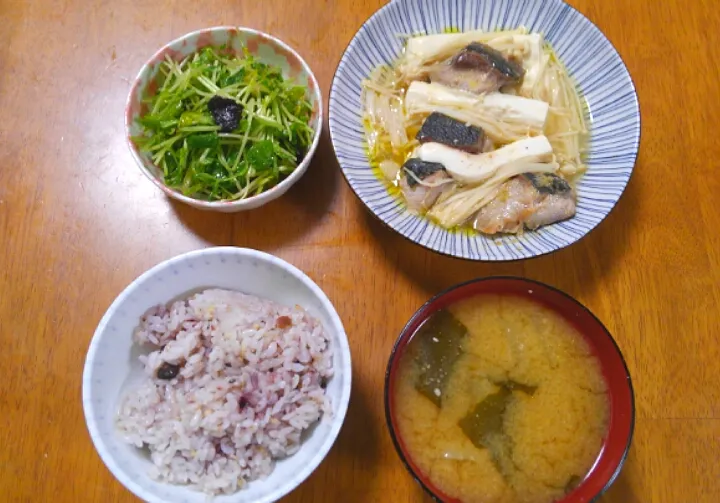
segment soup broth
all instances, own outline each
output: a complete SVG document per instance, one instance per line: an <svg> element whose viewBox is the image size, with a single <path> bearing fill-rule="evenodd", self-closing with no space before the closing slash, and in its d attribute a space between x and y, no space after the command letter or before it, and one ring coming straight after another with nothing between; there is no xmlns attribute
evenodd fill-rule
<svg viewBox="0 0 720 503"><path fill-rule="evenodd" d="M398 433L410 458L429 482L448 497L469 503L550 503L560 499L584 479L597 458L608 427L609 404L606 386L599 364L582 335L562 317L543 305L516 296L495 296L483 294L457 303L432 315L413 336L400 359L393 402Z"/></svg>

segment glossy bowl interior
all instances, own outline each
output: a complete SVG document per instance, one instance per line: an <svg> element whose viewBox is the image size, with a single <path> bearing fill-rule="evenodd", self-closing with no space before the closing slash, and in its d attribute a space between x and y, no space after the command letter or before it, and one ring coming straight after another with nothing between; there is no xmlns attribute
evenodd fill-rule
<svg viewBox="0 0 720 503"><path fill-rule="evenodd" d="M125 115L125 126L128 145L137 164L145 175L168 196L200 209L224 212L234 212L257 208L283 195L306 171L317 148L321 134L323 119L323 102L319 85L310 67L295 50L271 35L248 28L228 26L222 26L191 32L168 43L154 54L143 66L134 82L127 100ZM285 78L307 88L306 96L314 108L310 124L315 133L312 142L303 160L291 174L276 186L260 194L243 200L205 201L187 196L165 185L161 170L155 166L149 156L140 152L131 137L141 134L141 130L136 120L147 112L147 104L143 102L157 91L157 79L161 63L167 57L179 61L205 47L218 47L224 45L240 54L245 47L260 61L280 69Z"/></svg>
<svg viewBox="0 0 720 503"><path fill-rule="evenodd" d="M555 311L575 326L584 337L599 361L607 384L610 404L610 414L608 431L598 458L583 482L558 503L583 503L590 502L607 490L619 474L629 451L634 427L634 396L629 372L617 344L604 326L587 308L565 293L542 283L521 278L507 277L482 278L452 287L432 298L415 313L402 331L393 349L387 368L385 383L385 407L387 424L397 451L410 473L436 500L448 503L460 503L440 492L420 470L409 454L402 439L397 430L394 403L397 369L401 358L412 336L430 315L458 301L480 294L514 295L537 302Z"/></svg>
<svg viewBox="0 0 720 503"><path fill-rule="evenodd" d="M278 500L301 484L324 459L337 437L345 417L350 397L352 373L349 345L341 320L329 299L312 280L292 265L274 256L255 250L231 247L216 247L185 253L154 266L131 283L110 306L97 327L88 351L83 372L82 396L86 423L94 445L102 460L114 476L129 490L144 501L155 503L207 503L207 496L188 487L155 481L147 474L152 464L147 454L123 441L115 429L114 421L120 399L127 389L138 384L145 377L143 365L138 361L140 351L132 342L132 333L144 312L152 306L170 301L208 287L227 288L270 299L285 305L299 304L321 321L329 337L333 352L335 374L328 382L327 393L331 401L333 414L324 418L308 432L299 451L276 464L273 471L267 478L250 482L247 487L233 494L216 496L214 503L270 503Z"/></svg>

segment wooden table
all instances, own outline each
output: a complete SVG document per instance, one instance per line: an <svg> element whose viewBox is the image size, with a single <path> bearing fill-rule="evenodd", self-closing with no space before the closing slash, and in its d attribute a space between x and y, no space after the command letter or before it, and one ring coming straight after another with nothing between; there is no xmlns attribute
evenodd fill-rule
<svg viewBox="0 0 720 503"><path fill-rule="evenodd" d="M720 122L720 14L710 1L576 0L571 2L602 29L622 54L637 85L643 117L642 145L636 171L622 200L606 221L585 240L551 256L511 264L476 264L443 257L411 244L378 223L358 201L343 180L326 134L308 173L285 197L259 210L235 215L207 214L167 200L136 168L123 139L123 110L130 82L146 58L166 41L196 28L235 23L268 31L294 46L314 69L326 97L341 52L362 23L383 0L277 0L113 2L82 0L0 0L0 324L3 344L0 353L0 499L10 502L107 502L136 500L106 470L87 435L80 400L81 375L86 349L98 321L115 296L140 273L160 261L186 251L216 245L234 245L268 251L294 263L311 276L334 302L349 334L354 360L354 389L346 424L328 459L286 502L420 502L425 498L397 457L385 427L382 397L385 364L396 335L410 315L434 292L463 280L492 274L514 274L542 280L573 294L603 319L623 350L636 386L637 416L634 443L624 472L603 501L625 503L692 503L720 501L720 199L718 126Z"/></svg>

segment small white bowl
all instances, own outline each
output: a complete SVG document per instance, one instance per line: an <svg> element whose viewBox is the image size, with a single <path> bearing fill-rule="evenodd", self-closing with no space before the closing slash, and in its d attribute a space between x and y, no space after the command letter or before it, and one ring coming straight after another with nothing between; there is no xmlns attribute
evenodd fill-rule
<svg viewBox="0 0 720 503"><path fill-rule="evenodd" d="M338 435L346 414L351 391L351 357L347 338L342 323L331 302L314 282L291 264L263 252L233 247L217 247L187 253L158 264L133 281L114 301L102 319L92 339L86 359L83 376L83 405L87 426L94 445L106 466L123 485L141 499L153 503L206 503L207 495L187 487L154 481L148 474L152 462L134 446L125 443L115 429L115 419L121 395L143 375L143 369L133 348L132 333L143 313L154 305L167 302L203 287L217 287L236 290L270 299L285 305L301 305L322 322L330 338L334 354L334 377L328 382L327 393L332 403L333 413L331 418L322 418L297 453L279 462L268 478L251 482L247 487L233 494L214 497L214 503L268 503L276 501L296 488L312 473L326 456Z"/></svg>
<svg viewBox="0 0 720 503"><path fill-rule="evenodd" d="M225 212L236 212L257 208L283 195L306 171L317 148L321 135L323 120L323 101L319 85L311 69L298 53L282 41L266 33L244 27L220 26L191 32L170 42L161 48L144 64L134 82L127 100L125 114L126 139L132 155L143 173L168 196L198 209ZM276 186L258 195L241 200L206 201L189 197L165 185L161 171L146 154L141 153L131 138L142 132L136 121L143 112L143 100L150 94L162 62L168 56L175 60L180 60L207 46L217 47L225 44L238 52L245 48L260 61L280 69L284 77L307 88L307 98L314 107L309 126L315 131L312 142L303 160L290 175Z"/></svg>

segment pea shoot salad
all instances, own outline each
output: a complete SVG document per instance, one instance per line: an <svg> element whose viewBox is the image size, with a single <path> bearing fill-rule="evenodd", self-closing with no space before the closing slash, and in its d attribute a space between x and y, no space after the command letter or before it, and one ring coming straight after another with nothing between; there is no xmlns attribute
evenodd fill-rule
<svg viewBox="0 0 720 503"><path fill-rule="evenodd" d="M177 63L168 57L161 63L157 93L148 99L148 113L137 119L143 133L133 138L140 151L150 156L154 164L162 170L165 184L187 196L211 201L244 199L261 193L277 184L295 170L306 154L315 133L309 125L313 107L306 97L306 88L284 79L279 69L260 62L246 50L240 57L224 49L207 47Z"/></svg>

